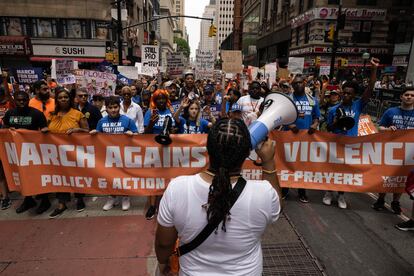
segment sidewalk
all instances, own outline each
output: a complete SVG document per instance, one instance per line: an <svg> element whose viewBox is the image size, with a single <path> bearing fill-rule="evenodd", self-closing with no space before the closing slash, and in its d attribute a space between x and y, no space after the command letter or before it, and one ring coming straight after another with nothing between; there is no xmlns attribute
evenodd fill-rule
<svg viewBox="0 0 414 276"><path fill-rule="evenodd" d="M48 219L48 213L38 217L31 211L18 215L14 212L21 200L14 200L12 208L0 212L0 275L7 275L153 275L156 264L156 260L153 248L155 229L155 220L149 221L145 220L143 213L146 198L133 198L131 211L125 212L121 211L119 207L104 213L101 208L106 198L94 198L90 197L86 199L87 209L81 213L76 212L73 207L74 203L68 205L69 209L60 218L52 220ZM263 242L264 264L264 275L323 275L318 265L286 216L282 215L277 223L269 227L265 233Z"/></svg>

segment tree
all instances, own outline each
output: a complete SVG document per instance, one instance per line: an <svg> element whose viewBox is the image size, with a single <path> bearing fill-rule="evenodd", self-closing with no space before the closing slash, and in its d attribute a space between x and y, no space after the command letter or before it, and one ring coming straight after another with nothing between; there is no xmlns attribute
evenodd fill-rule
<svg viewBox="0 0 414 276"><path fill-rule="evenodd" d="M177 37L174 38L174 43L178 44L177 45L177 52L183 52L184 56L186 56L188 59L190 55L190 48L188 42L184 39Z"/></svg>

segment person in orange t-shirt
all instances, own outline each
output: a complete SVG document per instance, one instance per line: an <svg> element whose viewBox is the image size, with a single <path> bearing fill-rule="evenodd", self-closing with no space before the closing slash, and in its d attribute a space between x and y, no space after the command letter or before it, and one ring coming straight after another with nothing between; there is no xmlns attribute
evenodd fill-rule
<svg viewBox="0 0 414 276"><path fill-rule="evenodd" d="M73 98L68 90L62 87L58 87L55 91L56 95L56 106L54 112L50 116L48 128L51 133L57 133L71 135L69 134L83 132L88 133L89 131L87 120L82 112L73 108ZM49 218L54 218L60 216L67 208L66 204L70 199L70 193L56 193L56 197L59 201L59 205L49 216ZM79 194L74 194L77 198L77 210L82 211L86 208L83 199L83 195Z"/></svg>
<svg viewBox="0 0 414 276"><path fill-rule="evenodd" d="M48 121L50 118L51 113L54 112L55 108L55 100L52 98L50 98L50 90L48 85L46 81L42 80L39 80L33 84L33 86L36 96L29 101L29 106L37 109L42 112L45 116Z"/></svg>

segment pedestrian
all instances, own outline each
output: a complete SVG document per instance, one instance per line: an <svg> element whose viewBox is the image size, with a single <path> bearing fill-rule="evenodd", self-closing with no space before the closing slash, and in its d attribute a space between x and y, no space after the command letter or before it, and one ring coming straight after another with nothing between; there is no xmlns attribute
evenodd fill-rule
<svg viewBox="0 0 414 276"><path fill-rule="evenodd" d="M110 96L106 101L106 107L108 115L99 120L96 130L92 130L89 134L95 134L98 132L102 133L115 134L125 134L129 136L133 136L134 134L138 133L138 129L135 122L127 116L120 113L121 105L119 97L115 96ZM104 203L103 210L106 211L111 210L115 206L119 204L119 197L114 196L110 196L105 204ZM130 206L130 200L128 196L122 196L122 210L125 211L129 210Z"/></svg>
<svg viewBox="0 0 414 276"><path fill-rule="evenodd" d="M151 98L150 105L150 109L145 113L144 120L145 134L160 134L163 130L164 122L168 116L171 118L171 122L170 129L172 132L175 127L175 122L173 116L174 111L172 110L171 103L169 99L168 91L159 89L160 90L155 91ZM149 203L149 207L146 213L145 217L149 220L154 218L156 213L156 196L149 196L148 199Z"/></svg>
<svg viewBox="0 0 414 276"><path fill-rule="evenodd" d="M373 57L370 62L371 64L371 73L369 85L365 90L360 99L355 100L356 93L359 91L359 84L354 81L347 81L342 86L342 101L338 104L330 109L328 113L328 131L338 134L355 137L358 136L358 125L361 112L368 102L372 95L376 80L377 70L379 64L379 60ZM354 126L348 130L342 128L338 123L338 116L343 113L345 116L353 118L355 122ZM338 192L338 207L342 209L346 209L347 205L344 194L344 192ZM332 204L333 194L331 191L327 191L324 196L322 202L328 206Z"/></svg>
<svg viewBox="0 0 414 276"><path fill-rule="evenodd" d="M98 122L102 117L101 110L96 107L88 102L88 94L86 88L78 88L76 91L76 108L84 114L87 120L90 131L91 130L95 129Z"/></svg>
<svg viewBox="0 0 414 276"><path fill-rule="evenodd" d="M88 122L83 113L74 108L73 98L68 90L62 87L58 87L55 92L56 105L54 111L51 115L48 127L50 133L66 134L69 135L73 133L89 132ZM55 218L61 215L67 208L66 204L70 199L70 193L55 193L59 203L57 208L49 215L49 218ZM76 210L80 212L85 209L85 204L82 198L77 198Z"/></svg>
<svg viewBox="0 0 414 276"><path fill-rule="evenodd" d="M181 103L180 99L179 98L179 87L175 82L171 81L167 81L164 85L167 90L169 94L169 98L171 103L171 105L174 111L177 111Z"/></svg>
<svg viewBox="0 0 414 276"><path fill-rule="evenodd" d="M192 101L191 102L188 98L184 98L179 108L174 115L175 122L177 123L179 130L178 134L195 134L208 133L209 128L211 128L215 121L215 118L210 115L212 118L213 122L210 122L202 118L201 117L201 106L198 100ZM180 116L182 112L184 115Z"/></svg>
<svg viewBox="0 0 414 276"><path fill-rule="evenodd" d="M221 119L213 126L208 135L207 142L207 147L210 163L209 169L195 175L177 177L171 181L164 194L160 204L155 243L155 250L158 262L158 268L162 275L168 275L169 267L168 261L173 252L177 237L181 246L188 246L189 250L179 247L180 275L262 275L263 267L263 260L261 246L261 237L267 225L277 220L281 210L281 206L279 198L280 190L276 174L274 159L274 145L270 140L265 142L257 152L262 161L263 180L244 180L241 174L241 169L245 159L249 156L251 148L250 135L243 121L230 119ZM199 234L207 225L211 230L206 234ZM196 244L197 237L202 241Z"/></svg>
<svg viewBox="0 0 414 276"><path fill-rule="evenodd" d="M185 82L184 80L184 85L180 90L179 95L180 99L183 99L185 97L189 97L190 100L193 100L195 98L199 98L201 94L200 95L200 91L196 88L194 80L194 72L192 71L187 71L184 76Z"/></svg>
<svg viewBox="0 0 414 276"><path fill-rule="evenodd" d="M414 87L408 87L402 91L400 97L401 103L399 107L393 107L386 110L383 115L379 123L379 129L381 132L386 131L395 131L399 129L414 129ZM401 193L393 193L393 199L391 203L391 207L394 213L398 215L401 214L401 209L399 201L401 197ZM378 198L376 202L372 205L372 208L378 211L384 209L385 199L386 193L380 193Z"/></svg>
<svg viewBox="0 0 414 276"><path fill-rule="evenodd" d="M36 96L29 100L29 106L35 108L44 113L45 116L47 120L49 120L51 115L55 110L55 99L51 98L50 95L50 90L46 81L42 80L38 80L40 81L36 81L33 85L33 88Z"/></svg>
<svg viewBox="0 0 414 276"><path fill-rule="evenodd" d="M102 95L98 94L96 94L92 96L92 104L99 109L102 117L105 117L107 114L105 104L105 99Z"/></svg>
<svg viewBox="0 0 414 276"><path fill-rule="evenodd" d="M120 114L125 115L134 121L137 127L139 133L144 133L144 123L142 110L140 106L132 101L132 92L129 86L124 86L121 91L122 99L121 105Z"/></svg>
<svg viewBox="0 0 414 276"><path fill-rule="evenodd" d="M261 96L261 86L259 82L255 81L253 81L249 86L248 95L247 95L240 97L237 103L241 108L243 121L244 121L247 126L248 126L255 121L258 117L260 113L259 110L261 105L263 101L263 99Z"/></svg>
<svg viewBox="0 0 414 276"><path fill-rule="evenodd" d="M7 111L4 117L4 128L15 129L24 129L36 131L40 131L44 133L48 132L47 123L46 119L43 113L36 109L28 106L29 102L29 96L25 91L15 92L14 99L16 104L16 108L11 109ZM37 204L33 197L26 195L21 205L16 209L16 213L22 213L36 206ZM41 198L41 202L36 211L37 214L41 214L48 210L51 206L50 202L48 198L48 194L37 195Z"/></svg>
<svg viewBox="0 0 414 276"><path fill-rule="evenodd" d="M298 117L296 121L292 124L288 125L284 130L289 130L296 134L301 130L308 130L308 134L313 134L317 130L319 123L320 115L321 117L319 103L316 98L309 94L305 93L305 84L304 80L302 76L295 76L292 82L293 93L289 95L294 102L298 110ZM302 188L298 190L299 200L303 203L308 203L309 200L306 194L306 190ZM289 192L289 188L283 188L282 191L283 198L287 197Z"/></svg>

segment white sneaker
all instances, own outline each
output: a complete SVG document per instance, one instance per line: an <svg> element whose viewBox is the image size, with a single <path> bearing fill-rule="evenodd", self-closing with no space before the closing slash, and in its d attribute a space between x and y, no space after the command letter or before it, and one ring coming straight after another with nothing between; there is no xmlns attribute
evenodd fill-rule
<svg viewBox="0 0 414 276"><path fill-rule="evenodd" d="M347 208L347 204L345 200L345 196L342 194L341 193L338 197L338 207L342 209L346 209Z"/></svg>
<svg viewBox="0 0 414 276"><path fill-rule="evenodd" d="M106 211L110 210L111 209L115 206L119 204L119 200L115 197L111 197L113 196L109 197L107 201L103 207L103 210Z"/></svg>
<svg viewBox="0 0 414 276"><path fill-rule="evenodd" d="M330 206L332 202L333 193L331 191L327 191L324 196L323 199L323 204Z"/></svg>
<svg viewBox="0 0 414 276"><path fill-rule="evenodd" d="M123 197L122 200L122 210L125 211L129 210L130 206L130 198L128 197Z"/></svg>

